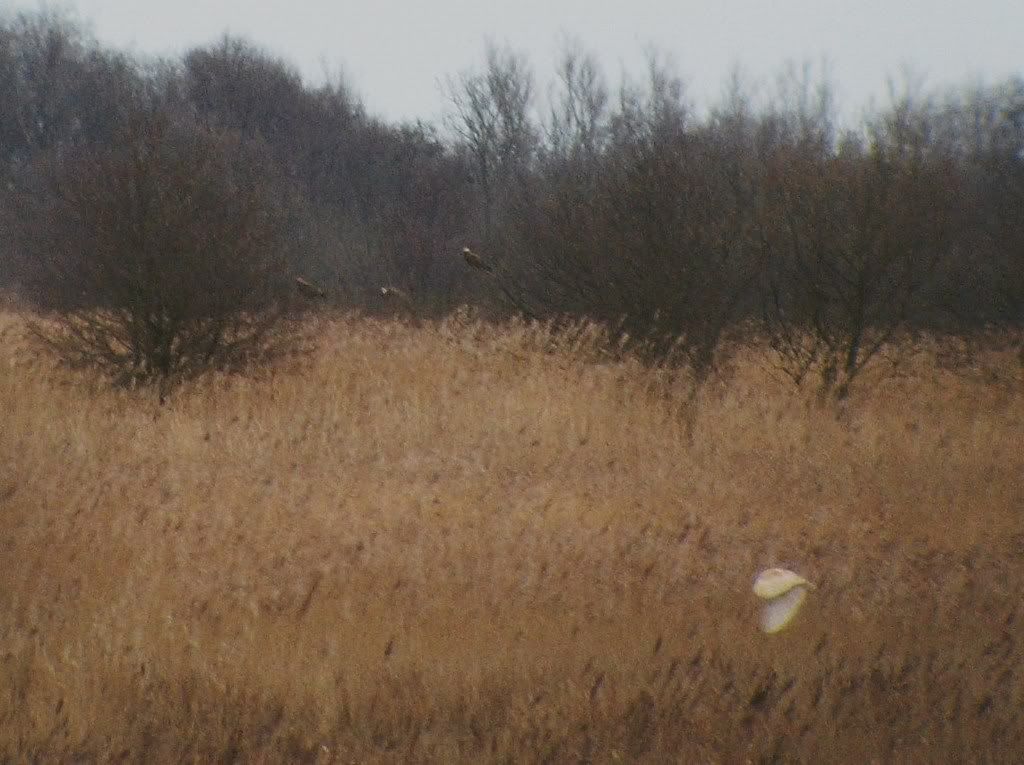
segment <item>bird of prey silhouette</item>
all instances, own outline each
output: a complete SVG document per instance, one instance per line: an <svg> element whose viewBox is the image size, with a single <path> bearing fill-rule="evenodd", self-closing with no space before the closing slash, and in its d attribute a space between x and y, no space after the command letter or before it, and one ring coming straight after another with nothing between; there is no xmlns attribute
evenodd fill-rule
<svg viewBox="0 0 1024 765"><path fill-rule="evenodd" d="M327 297L327 291L319 286L301 276L295 277L295 283L298 290L304 297L311 299L322 299Z"/></svg>
<svg viewBox="0 0 1024 765"><path fill-rule="evenodd" d="M384 299L395 299L406 304L411 304L411 300L408 294L404 291L396 287L390 286L382 286L379 291Z"/></svg>
<svg viewBox="0 0 1024 765"><path fill-rule="evenodd" d="M489 273L493 273L493 267L477 254L468 247L463 247L462 252L463 256L468 265L476 269Z"/></svg>

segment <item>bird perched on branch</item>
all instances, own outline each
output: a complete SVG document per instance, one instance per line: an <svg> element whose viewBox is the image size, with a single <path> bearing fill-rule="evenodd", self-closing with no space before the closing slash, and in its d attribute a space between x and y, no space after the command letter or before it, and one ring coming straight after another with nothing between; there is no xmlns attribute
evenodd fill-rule
<svg viewBox="0 0 1024 765"><path fill-rule="evenodd" d="M489 273L493 273L493 267L485 261L477 254L471 251L469 247L464 247L462 250L462 254L468 265L476 269Z"/></svg>
<svg viewBox="0 0 1024 765"><path fill-rule="evenodd" d="M300 276L296 276L295 281L298 291L305 297L311 299L323 299L327 297L327 291L321 287L306 279Z"/></svg>
<svg viewBox="0 0 1024 765"><path fill-rule="evenodd" d="M391 286L382 286L379 291L384 299L393 299L403 303L411 305L411 300L408 294L399 288Z"/></svg>

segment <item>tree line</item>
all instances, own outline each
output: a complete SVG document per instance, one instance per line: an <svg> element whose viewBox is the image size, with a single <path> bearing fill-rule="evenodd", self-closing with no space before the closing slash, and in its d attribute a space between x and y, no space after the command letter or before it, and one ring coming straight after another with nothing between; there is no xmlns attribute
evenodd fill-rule
<svg viewBox="0 0 1024 765"><path fill-rule="evenodd" d="M50 341L82 360L107 366L126 379L179 376L261 349L281 321L320 306L435 317L468 303L490 317L516 313L544 321L597 320L618 340L651 358L685 364L698 380L709 373L730 343L756 338L770 345L785 373L841 395L871 360L916 332L974 335L989 328L1019 329L1024 322L1024 78L933 93L907 85L893 88L890 101L855 120L840 120L832 86L807 68L785 71L768 97L734 77L716 103L697 109L672 68L652 55L645 78L611 86L594 56L570 45L564 50L550 88L540 89L524 57L491 45L479 68L447 79L448 114L442 125L392 124L372 116L342 81L308 85L291 65L244 40L228 37L168 61L139 60L103 47L68 18L43 11L0 21L0 288L61 319Z"/></svg>

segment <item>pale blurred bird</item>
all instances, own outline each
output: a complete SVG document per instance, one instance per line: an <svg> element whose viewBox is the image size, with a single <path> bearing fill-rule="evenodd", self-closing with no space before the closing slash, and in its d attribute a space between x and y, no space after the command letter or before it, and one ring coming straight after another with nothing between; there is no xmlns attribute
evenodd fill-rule
<svg viewBox="0 0 1024 765"><path fill-rule="evenodd" d="M305 297L311 299L322 299L327 297L327 291L319 286L301 276L296 276L295 281L298 291Z"/></svg>
<svg viewBox="0 0 1024 765"><path fill-rule="evenodd" d="M765 601L761 614L761 629L768 634L774 634L785 628L792 622L803 603L809 589L813 589L813 585L801 576L789 570L778 568L771 568L763 571L757 576L753 588L754 594Z"/></svg>
<svg viewBox="0 0 1024 765"><path fill-rule="evenodd" d="M476 269L489 273L493 273L493 267L485 261L477 254L471 251L469 247L464 247L462 250L462 254L468 265Z"/></svg>

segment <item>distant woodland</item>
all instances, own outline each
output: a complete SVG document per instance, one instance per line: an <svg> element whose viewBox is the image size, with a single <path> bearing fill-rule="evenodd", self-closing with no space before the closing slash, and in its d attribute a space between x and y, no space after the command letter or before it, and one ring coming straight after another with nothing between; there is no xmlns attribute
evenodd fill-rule
<svg viewBox="0 0 1024 765"><path fill-rule="evenodd" d="M652 55L645 79L610 84L594 55L569 46L555 71L538 79L523 56L490 46L477 69L448 76L448 114L442 124L392 124L374 117L343 82L307 85L294 67L245 40L228 37L173 60L139 60L100 45L77 23L55 13L0 17L0 290L44 314L130 316L128 332L167 336L190 321L221 327L231 316L333 309L432 318L469 304L486 317L600 321L617 339L655 358L672 357L705 375L728 340L757 337L771 344L794 379L813 372L825 386L841 389L876 355L901 338L924 332L967 336L1024 325L1024 79L927 93L909 83L894 86L888 102L852 122L838 119L833 87L808 68L792 68L756 91L737 76L713 105L692 105L676 72Z"/></svg>

